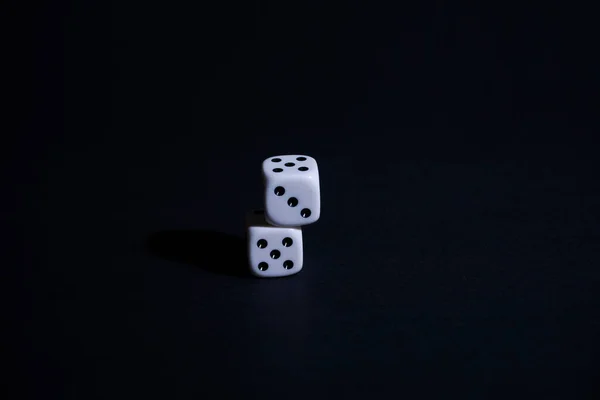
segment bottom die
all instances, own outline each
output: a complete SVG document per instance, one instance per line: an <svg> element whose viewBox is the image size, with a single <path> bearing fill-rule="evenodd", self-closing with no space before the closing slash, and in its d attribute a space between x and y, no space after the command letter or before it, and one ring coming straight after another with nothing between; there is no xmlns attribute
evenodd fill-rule
<svg viewBox="0 0 600 400"><path fill-rule="evenodd" d="M254 210L248 214L246 221L248 248L248 256L251 273L258 277L280 277L292 275L297 273L303 268L303 246L302 229L299 227L278 227L269 225L266 221L263 210Z"/></svg>

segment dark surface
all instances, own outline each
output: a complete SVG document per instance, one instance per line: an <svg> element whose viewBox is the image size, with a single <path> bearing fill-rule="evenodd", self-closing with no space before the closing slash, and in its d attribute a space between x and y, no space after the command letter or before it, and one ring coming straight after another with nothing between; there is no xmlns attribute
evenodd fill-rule
<svg viewBox="0 0 600 400"><path fill-rule="evenodd" d="M21 394L33 399L232 398L359 398L388 395L404 398L442 398L455 394L463 398L594 398L598 388L600 344L600 200L593 93L598 93L589 13L555 7L428 6L391 8L297 4L294 9L255 3L210 5L124 1L53 4L36 11L33 36L29 111L3 162L3 182L9 189L1 213L10 278L9 315L18 335L13 347ZM244 275L243 218L247 210L261 205L260 162L269 155L307 153L320 163L323 214L319 222L305 228L305 268L298 276L275 280L257 280Z"/></svg>

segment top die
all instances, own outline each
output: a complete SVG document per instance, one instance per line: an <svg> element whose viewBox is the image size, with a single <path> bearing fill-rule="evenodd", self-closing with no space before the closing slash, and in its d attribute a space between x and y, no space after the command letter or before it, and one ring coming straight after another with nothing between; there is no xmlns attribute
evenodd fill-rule
<svg viewBox="0 0 600 400"><path fill-rule="evenodd" d="M281 155L267 158L263 162L262 167L265 189L265 217L268 223L277 226L302 226L316 222L320 216L320 186L318 165L314 158L304 155Z"/></svg>

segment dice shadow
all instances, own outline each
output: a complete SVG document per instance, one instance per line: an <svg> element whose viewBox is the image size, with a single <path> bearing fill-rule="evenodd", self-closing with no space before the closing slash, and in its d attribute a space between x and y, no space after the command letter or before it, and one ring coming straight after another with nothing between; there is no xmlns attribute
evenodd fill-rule
<svg viewBox="0 0 600 400"><path fill-rule="evenodd" d="M173 262L195 266L211 273L223 275L250 278L251 276L248 270L248 262L245 239L239 236L211 230L165 230L151 234L147 239L147 249L153 256Z"/></svg>

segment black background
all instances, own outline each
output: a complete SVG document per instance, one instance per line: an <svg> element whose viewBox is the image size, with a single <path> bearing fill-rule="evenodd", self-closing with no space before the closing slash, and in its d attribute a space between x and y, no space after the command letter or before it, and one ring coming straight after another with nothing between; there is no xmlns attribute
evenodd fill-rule
<svg viewBox="0 0 600 400"><path fill-rule="evenodd" d="M592 398L598 389L600 253L595 97L597 86L592 12L547 2L542 5L462 5L452 2L363 6L351 1L335 6L317 2L228 2L80 1L48 4L26 11L28 23L15 28L13 46L21 79L10 99L16 124L3 149L3 232L11 290L5 291L11 327L16 327L16 340L7 342L22 397L46 399L215 398L362 398L368 395L425 398L459 395L465 398ZM243 217L247 210L261 205L260 163L268 156L293 153L315 156L321 171L322 217L305 229L305 270L287 279L261 280L245 277Z"/></svg>

